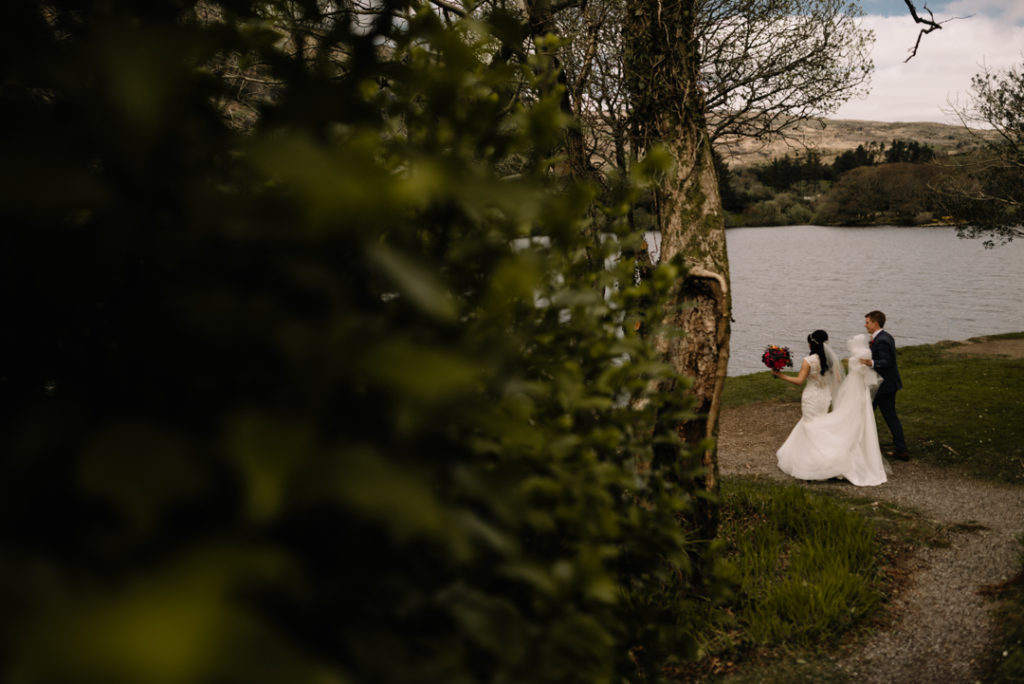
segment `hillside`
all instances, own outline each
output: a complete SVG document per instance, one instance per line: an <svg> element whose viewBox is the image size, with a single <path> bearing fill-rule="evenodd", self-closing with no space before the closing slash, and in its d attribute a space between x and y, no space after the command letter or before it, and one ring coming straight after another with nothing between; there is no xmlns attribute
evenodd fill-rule
<svg viewBox="0 0 1024 684"><path fill-rule="evenodd" d="M748 139L732 140L720 140L715 144L727 162L734 167L749 167L786 154L801 155L805 149L815 149L821 154L823 163L831 163L838 154L872 142L889 144L894 139L917 142L931 146L939 156L960 152L978 144L978 136L992 135L990 131L969 130L962 126L928 122L884 122L860 120L824 120L801 122L791 131L788 140L778 140L768 143Z"/></svg>

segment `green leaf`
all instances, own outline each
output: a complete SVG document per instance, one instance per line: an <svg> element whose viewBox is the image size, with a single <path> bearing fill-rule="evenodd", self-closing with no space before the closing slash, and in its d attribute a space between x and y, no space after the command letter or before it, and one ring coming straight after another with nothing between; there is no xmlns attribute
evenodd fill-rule
<svg viewBox="0 0 1024 684"><path fill-rule="evenodd" d="M371 259L382 268L400 293L426 314L443 321L454 321L458 312L455 300L436 275L412 259L381 244L375 244L369 248L368 253Z"/></svg>
<svg viewBox="0 0 1024 684"><path fill-rule="evenodd" d="M404 396L417 401L447 400L460 395L475 392L484 369L481 363L457 352L419 344L403 339L389 339L366 351L361 360L361 371L368 380L398 392L398 396Z"/></svg>

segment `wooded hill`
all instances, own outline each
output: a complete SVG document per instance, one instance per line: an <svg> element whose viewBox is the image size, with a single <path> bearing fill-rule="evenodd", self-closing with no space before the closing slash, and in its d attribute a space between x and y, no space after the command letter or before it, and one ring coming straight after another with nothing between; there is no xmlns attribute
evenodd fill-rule
<svg viewBox="0 0 1024 684"><path fill-rule="evenodd" d="M874 142L889 144L894 139L913 141L933 147L938 157L965 152L978 145L979 139L993 136L993 131L968 129L963 126L929 122L886 122L857 120L823 119L819 121L807 121L796 124L790 136L785 140L766 142L750 139L721 139L716 142L717 149L732 169L738 169L765 163L776 157L801 155L808 149L816 150L820 154L823 163L830 163L841 153Z"/></svg>
<svg viewBox="0 0 1024 684"><path fill-rule="evenodd" d="M936 187L955 185L956 161L978 151L995 132L929 122L900 123L847 120L826 120L800 123L786 139L766 143L744 138L716 142L720 188L728 226L797 224L850 225L958 223L962 220L948 193L936 191Z"/></svg>

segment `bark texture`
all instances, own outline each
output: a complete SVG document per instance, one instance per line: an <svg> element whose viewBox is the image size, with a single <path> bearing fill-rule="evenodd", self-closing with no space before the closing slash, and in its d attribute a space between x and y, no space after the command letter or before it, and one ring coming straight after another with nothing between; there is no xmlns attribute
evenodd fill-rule
<svg viewBox="0 0 1024 684"><path fill-rule="evenodd" d="M662 236L661 259L682 258L686 268L666 313L666 323L685 334L660 340L661 350L676 370L694 379L689 390L697 400L697 416L675 427L688 443L704 443L703 464L707 469L702 488L712 492L718 489L717 458L713 440L717 437L721 395L727 370L731 307L724 223L698 75L699 60L694 37L695 0L628 0L626 26L626 74L633 100L633 133L638 149L648 151L660 143L674 163L656 192L656 221ZM717 529L717 507L698 501L698 524L711 538Z"/></svg>

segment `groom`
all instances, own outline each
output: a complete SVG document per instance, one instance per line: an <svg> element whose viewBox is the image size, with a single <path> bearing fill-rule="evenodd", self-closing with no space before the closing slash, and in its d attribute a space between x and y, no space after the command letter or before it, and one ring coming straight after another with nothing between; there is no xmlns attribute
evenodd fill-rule
<svg viewBox="0 0 1024 684"><path fill-rule="evenodd" d="M909 457L901 423L896 413L895 404L895 395L902 385L897 365L895 343L892 336L883 329L886 319L885 314L876 310L865 314L865 328L871 336L871 360L864 359L860 362L871 367L882 377L882 382L877 391L874 401L874 406L878 407L892 435L894 444L894 457L906 461Z"/></svg>

